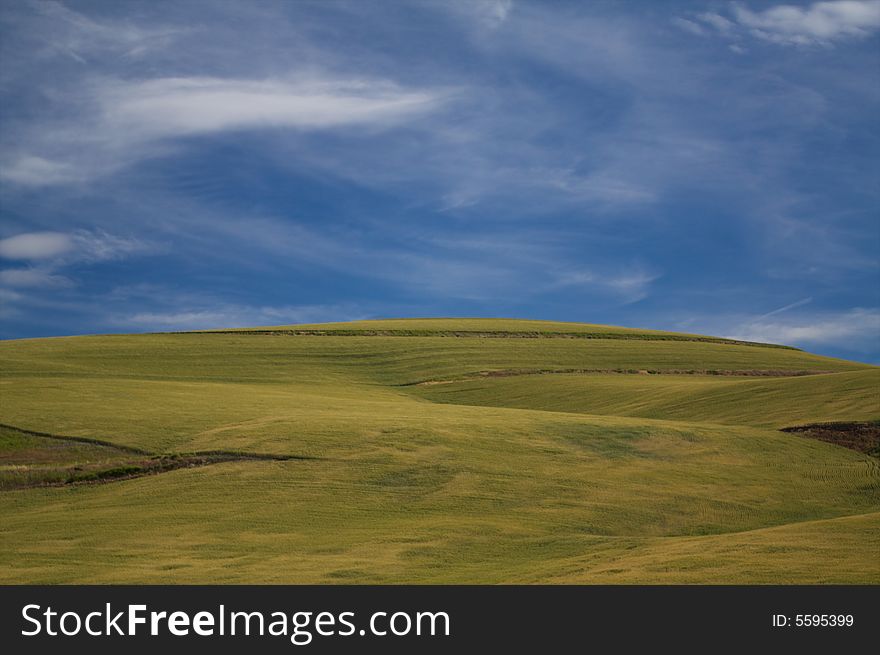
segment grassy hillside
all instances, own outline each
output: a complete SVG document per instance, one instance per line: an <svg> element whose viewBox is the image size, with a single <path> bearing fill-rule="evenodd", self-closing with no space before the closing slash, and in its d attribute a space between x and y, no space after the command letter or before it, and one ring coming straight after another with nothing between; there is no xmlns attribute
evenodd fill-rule
<svg viewBox="0 0 880 655"><path fill-rule="evenodd" d="M772 427L838 420L868 420L878 417L880 401L880 368L854 372L787 377L695 375L651 375L553 374L498 377L413 387L413 393L436 402L470 405L504 406L555 411Z"/></svg>
<svg viewBox="0 0 880 655"><path fill-rule="evenodd" d="M421 319L215 332L23 340L0 343L0 423L14 427L0 430L0 479L77 467L111 468L130 457L103 447L135 448L151 462L188 456L194 465L112 482L21 488L0 490L1 582L880 582L876 546L880 533L880 466L874 457L775 428L806 423L880 419L880 369L785 348L746 345L701 337L589 325L480 319ZM106 442L97 446L72 445L61 458L59 440L29 436L12 428ZM209 460L218 450L251 459Z"/></svg>

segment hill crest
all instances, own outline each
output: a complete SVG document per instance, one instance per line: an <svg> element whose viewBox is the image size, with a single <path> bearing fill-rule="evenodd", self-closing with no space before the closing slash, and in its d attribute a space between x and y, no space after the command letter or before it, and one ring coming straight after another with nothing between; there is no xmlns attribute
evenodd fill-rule
<svg viewBox="0 0 880 655"><path fill-rule="evenodd" d="M291 334L305 336L431 336L500 338L565 338L693 341L757 346L801 350L792 346L768 343L746 341L708 335L587 323L503 318L395 318L340 322L282 325L197 331L217 333L234 332Z"/></svg>

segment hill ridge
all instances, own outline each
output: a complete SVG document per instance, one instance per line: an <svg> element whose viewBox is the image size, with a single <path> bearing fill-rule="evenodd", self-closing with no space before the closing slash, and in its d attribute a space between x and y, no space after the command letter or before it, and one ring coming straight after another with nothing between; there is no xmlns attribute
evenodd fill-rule
<svg viewBox="0 0 880 655"><path fill-rule="evenodd" d="M525 338L618 339L660 341L687 341L802 350L792 346L707 335L650 329L586 323L500 318L398 318L307 324L158 332L154 334L249 334L304 336L417 337L490 338Z"/></svg>

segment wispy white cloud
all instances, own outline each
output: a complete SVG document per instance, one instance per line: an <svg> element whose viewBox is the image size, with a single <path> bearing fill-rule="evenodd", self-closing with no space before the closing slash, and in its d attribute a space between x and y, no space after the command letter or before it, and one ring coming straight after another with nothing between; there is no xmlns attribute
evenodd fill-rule
<svg viewBox="0 0 880 655"><path fill-rule="evenodd" d="M74 245L71 235L58 232L34 232L17 235L0 240L0 257L17 260L37 260L53 258L68 252L73 249Z"/></svg>
<svg viewBox="0 0 880 655"><path fill-rule="evenodd" d="M313 59L294 74L274 72L255 79L238 75L144 77L142 70L122 78L111 73L86 76L77 89L65 94L69 114L20 130L22 138L10 138L0 163L0 179L31 187L85 183L149 158L174 156L185 137L267 128L302 133L344 130L363 146L365 136L382 129L382 140L354 149L346 139L313 147L300 138L276 138L268 148L286 167L307 167L380 189L431 188L437 207L453 211L479 206L507 205L552 208L569 205L607 211L657 202L666 190L707 169L708 150L699 155L693 146L702 139L675 125L647 125L667 121L672 114L659 112L651 98L665 87L656 80L658 70L685 66L642 40L627 23L594 16L565 16L531 3L516 5L505 0L426 3L426 8L497 27L477 39L497 57L515 57L550 65L592 83L609 83L639 89L640 105L625 112L618 126L595 130L589 117L555 105L523 84L504 89L477 75L451 75L438 64L425 73L400 60L394 68L379 60L375 72L340 73L362 64L330 55L319 43L305 49ZM544 135L567 130L579 123L583 140L561 148L542 145ZM71 17L67 25L84 25L83 39L90 33L92 19ZM239 67L223 59L210 64L219 70ZM414 81L432 77L448 83L428 86ZM375 149L382 150L382 166L375 166ZM343 11L357 11L356 5L340 5ZM394 83L395 77L407 77L408 83ZM654 160L662 156L667 163L659 167ZM168 28L143 28L160 33Z"/></svg>
<svg viewBox="0 0 880 655"><path fill-rule="evenodd" d="M782 45L811 46L828 46L846 39L865 38L880 29L880 0L833 0L816 2L808 5L781 4L755 11L739 1L729 4L729 18L718 12L706 12L687 17L679 17L673 21L680 28L699 36L710 36L705 27L714 28L715 33L737 41L747 35L762 40ZM742 46L735 44L741 50Z"/></svg>
<svg viewBox="0 0 880 655"><path fill-rule="evenodd" d="M460 21L465 28L477 34L484 34L500 28L507 20L514 8L514 0L429 0L423 4L443 14L447 14Z"/></svg>
<svg viewBox="0 0 880 655"><path fill-rule="evenodd" d="M757 318L756 320L760 321L765 319L796 308L811 303L813 299L808 297L786 305L766 313Z"/></svg>
<svg viewBox="0 0 880 655"><path fill-rule="evenodd" d="M140 56L153 49L166 47L173 39L191 30L179 27L144 27L130 21L106 19L98 20L69 8L62 3L50 0L33 0L27 4L35 9L37 17L42 19L39 33L45 40L46 48L70 57L83 64L91 55L105 55L111 52L128 57Z"/></svg>
<svg viewBox="0 0 880 655"><path fill-rule="evenodd" d="M161 152L162 145L174 139L226 131L270 129L322 130L346 127L366 127L380 129L437 108L449 97L451 90L406 89L384 79L351 79L313 76L296 80L272 79L253 80L198 77L164 78L135 81L101 80L85 85L80 110L57 122L32 130L0 160L0 179L27 186L47 186L80 182L116 171L121 167Z"/></svg>
<svg viewBox="0 0 880 655"><path fill-rule="evenodd" d="M31 267L29 268L19 268L7 269L0 271L0 286L18 288L59 288L72 286L72 281L67 277L53 273L53 269L45 267ZM17 300L19 296L7 298L9 302Z"/></svg>
<svg viewBox="0 0 880 655"><path fill-rule="evenodd" d="M731 338L753 341L794 345L836 345L853 351L866 350L876 350L880 343L880 310L874 309L856 308L848 311L835 313L831 312L816 313L808 316L796 316L788 320L767 321L765 317L743 323L727 335Z"/></svg>
<svg viewBox="0 0 880 655"><path fill-rule="evenodd" d="M706 34L706 29L695 21L680 17L673 17L672 23L683 30L699 36L702 36Z"/></svg>
<svg viewBox="0 0 880 655"><path fill-rule="evenodd" d="M160 252L163 248L158 244L145 239L134 237L125 237L109 233L102 230L80 230L71 234L75 255L66 258L62 263L66 264L77 262L93 263L123 259L136 254L150 254Z"/></svg>
<svg viewBox="0 0 880 655"><path fill-rule="evenodd" d="M63 270L76 265L89 264L122 259L133 254L142 254L156 250L156 245L139 239L122 237L101 231L81 230L69 233L55 232L40 232L24 233L0 240L0 257L11 260L31 262L29 266L3 269L0 273L0 287L39 289L55 289L74 286L76 282ZM9 298L10 303L17 298Z"/></svg>
<svg viewBox="0 0 880 655"><path fill-rule="evenodd" d="M100 325L99 331L166 331L212 329L336 321L359 320L375 316L359 305L351 303L305 304L250 304L246 302L234 302L212 293L187 291L175 286L147 283L120 285L100 294L84 294L72 284L53 295L33 293L34 289L22 286L16 289L0 286L0 316L4 319L18 319L34 310L47 317L52 334L58 334L57 317L62 316L74 324L84 318L90 326Z"/></svg>
<svg viewBox="0 0 880 655"><path fill-rule="evenodd" d="M697 19L698 19L714 28L720 32L725 34L730 32L735 29L735 23L728 19L718 13L712 12L705 12L697 15Z"/></svg>
<svg viewBox="0 0 880 655"><path fill-rule="evenodd" d="M441 93L418 90L407 90L385 80L318 79L297 81L267 80L256 81L209 78L166 78L133 83L110 84L99 89L97 95L104 115L100 127L131 135L133 130L140 139L166 138L228 130L268 127L285 127L305 129L317 129L351 125L386 124L434 107L441 101Z"/></svg>
<svg viewBox="0 0 880 655"><path fill-rule="evenodd" d="M496 25L506 20L513 7L513 0L484 0L486 7L486 11L489 16L491 21Z"/></svg>
<svg viewBox="0 0 880 655"><path fill-rule="evenodd" d="M0 163L0 179L25 186L48 186L71 183L82 179L82 173L71 163L60 161L53 161L40 156L29 154L24 154Z"/></svg>
<svg viewBox="0 0 880 655"><path fill-rule="evenodd" d="M552 287L556 288L565 287L588 287L609 293L617 297L626 304L635 303L649 296L651 284L661 276L659 274L646 272L637 268L632 270L614 273L601 273L589 270L570 271L559 274Z"/></svg>
<svg viewBox="0 0 880 655"><path fill-rule="evenodd" d="M739 23L750 31L756 37L780 44L801 45L828 44L841 39L865 37L880 28L880 0L835 0L815 3L805 7L785 4L755 12L740 4L734 5L733 13Z"/></svg>
<svg viewBox="0 0 880 655"><path fill-rule="evenodd" d="M111 315L108 319L109 323L121 327L129 327L140 330L160 330L164 331L214 329L322 322L343 320L358 320L365 317L363 312L349 305L262 306L218 302L209 304L205 308L194 309L190 300L186 300L187 309L174 309Z"/></svg>
<svg viewBox="0 0 880 655"><path fill-rule="evenodd" d="M72 232L36 232L24 233L0 239L0 257L15 260L52 260L56 264L67 264L75 262L96 262L122 258L133 253L155 250L155 245L140 239L123 237L98 230L79 230Z"/></svg>

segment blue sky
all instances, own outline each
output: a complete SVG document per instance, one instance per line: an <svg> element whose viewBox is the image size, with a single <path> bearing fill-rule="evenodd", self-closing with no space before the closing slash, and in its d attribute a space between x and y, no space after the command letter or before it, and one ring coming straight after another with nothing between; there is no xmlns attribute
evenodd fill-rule
<svg viewBox="0 0 880 655"><path fill-rule="evenodd" d="M506 316L642 326L793 344L821 353L880 363L880 1L860 0L790 4L774 2L528 2L524 0L261 2L6 2L0 7L0 336L6 338L84 333L151 331L409 316Z"/></svg>

